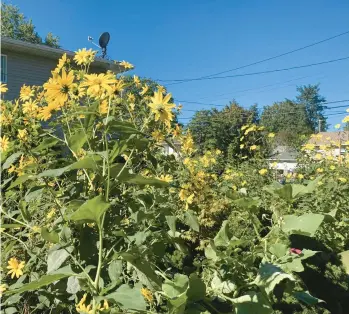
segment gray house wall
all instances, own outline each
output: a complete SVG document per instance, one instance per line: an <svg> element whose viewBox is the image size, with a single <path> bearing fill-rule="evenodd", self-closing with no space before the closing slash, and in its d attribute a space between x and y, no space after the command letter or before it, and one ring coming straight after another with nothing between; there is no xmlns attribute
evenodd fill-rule
<svg viewBox="0 0 349 314"><path fill-rule="evenodd" d="M1 54L7 56L7 80L8 92L4 95L4 99L8 100L12 100L18 97L21 88L24 84L29 85L41 85L47 81L52 76L51 71L55 69L59 59L46 58L42 56L32 55L31 54L18 52L2 49ZM98 73L105 72L105 69L91 65L90 73Z"/></svg>
<svg viewBox="0 0 349 314"><path fill-rule="evenodd" d="M12 51L2 50L0 53L7 56L7 80L8 92L4 96L5 99L11 100L17 98L19 94L21 88L23 84L30 85L41 85L48 80L51 75L51 71L56 67L57 62L51 59L46 59L42 57L33 55L24 55L24 54Z"/></svg>

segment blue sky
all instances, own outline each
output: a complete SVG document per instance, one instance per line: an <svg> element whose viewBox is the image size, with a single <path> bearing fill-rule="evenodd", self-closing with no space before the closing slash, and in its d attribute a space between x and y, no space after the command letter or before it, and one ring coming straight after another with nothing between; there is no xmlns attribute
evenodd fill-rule
<svg viewBox="0 0 349 314"><path fill-rule="evenodd" d="M137 67L132 73L145 77L167 80L200 77L244 65L307 45L349 30L349 0L340 0L274 1L200 0L190 1L182 0L170 1L150 0L146 1L136 0L131 1L103 0L12 0L11 4L16 4L26 16L32 18L39 34L43 36L50 31L59 36L62 47L69 50L94 47L86 40L88 35L94 37L96 42L102 32L109 31L111 35L108 53L113 59L129 61ZM224 105L234 98L243 106L247 107L256 103L261 108L274 102L296 97L296 85L320 83L321 93L329 101L349 99L349 59L341 62L283 72L218 80L207 80L168 86L176 100L199 102L220 105ZM230 75L271 70L325 61L349 56L349 34L308 49L270 61L229 73ZM198 110L211 107L183 102L184 108L181 121L186 123L193 113L184 110ZM341 116L331 116L328 121L333 125L339 122L345 115L345 108L326 111L328 113L344 112ZM328 106L349 105L349 101Z"/></svg>

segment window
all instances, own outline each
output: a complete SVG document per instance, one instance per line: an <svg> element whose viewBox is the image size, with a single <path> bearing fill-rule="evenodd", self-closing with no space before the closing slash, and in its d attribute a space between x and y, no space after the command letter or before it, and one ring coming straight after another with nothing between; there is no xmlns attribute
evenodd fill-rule
<svg viewBox="0 0 349 314"><path fill-rule="evenodd" d="M7 83L7 56L5 55L1 55L1 82L3 83Z"/></svg>

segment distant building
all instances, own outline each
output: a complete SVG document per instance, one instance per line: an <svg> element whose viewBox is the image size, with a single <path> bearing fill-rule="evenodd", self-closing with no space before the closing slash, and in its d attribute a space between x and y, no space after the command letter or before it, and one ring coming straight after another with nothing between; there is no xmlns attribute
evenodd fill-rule
<svg viewBox="0 0 349 314"><path fill-rule="evenodd" d="M168 143L164 142L161 144L163 148L163 153L166 155L173 155L178 158L180 150L181 147L179 142L178 141L174 141L173 146L172 148Z"/></svg>
<svg viewBox="0 0 349 314"><path fill-rule="evenodd" d="M293 172L297 166L297 152L293 149L287 146L277 146L274 150L272 154L268 159L270 167L274 168L272 169L277 169L279 173L284 173ZM275 165L276 162L276 167Z"/></svg>
<svg viewBox="0 0 349 314"><path fill-rule="evenodd" d="M314 145L314 150L319 153L323 153L325 155L331 155L337 157L344 154L349 151L349 131L338 131L336 132L321 132L312 136L309 140L307 144Z"/></svg>
<svg viewBox="0 0 349 314"><path fill-rule="evenodd" d="M1 37L1 82L7 84L8 90L4 98L10 100L17 98L19 95L20 89L24 84L29 85L41 85L47 81L51 75L51 71L55 69L59 60L65 52L69 58L74 56L74 52L50 47L42 44L36 44L4 37ZM117 74L126 71L123 67L113 61L100 58L96 58L91 67L91 72L96 73L101 73L110 70Z"/></svg>

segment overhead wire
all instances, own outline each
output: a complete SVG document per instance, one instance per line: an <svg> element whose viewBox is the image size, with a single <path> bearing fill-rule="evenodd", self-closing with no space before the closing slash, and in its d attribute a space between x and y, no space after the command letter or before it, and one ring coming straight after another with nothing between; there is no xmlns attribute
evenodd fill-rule
<svg viewBox="0 0 349 314"><path fill-rule="evenodd" d="M291 67L286 68L278 69L263 71L247 73L238 74L234 75L218 76L209 77L192 79L192 81L212 80L217 79L221 79L239 77L249 76L279 72L286 71L303 68L311 67L326 64L342 61L349 59L349 56L346 56L346 57L335 59L309 64ZM179 80L158 80L162 82L173 81L181 81Z"/></svg>
<svg viewBox="0 0 349 314"><path fill-rule="evenodd" d="M204 76L198 77L200 78L183 79L167 85L173 85L200 79L208 78L214 76L238 70L245 68L262 63L275 59L294 53L303 50L320 44L334 39L345 35L349 34L349 30L345 32L341 33L334 36L329 37L320 41L292 50L281 54L264 59L248 64L240 66L230 69Z"/></svg>

